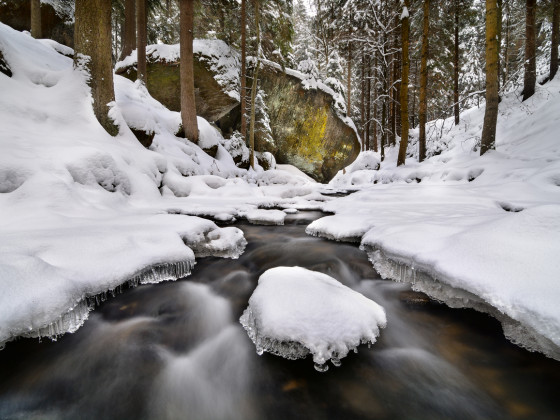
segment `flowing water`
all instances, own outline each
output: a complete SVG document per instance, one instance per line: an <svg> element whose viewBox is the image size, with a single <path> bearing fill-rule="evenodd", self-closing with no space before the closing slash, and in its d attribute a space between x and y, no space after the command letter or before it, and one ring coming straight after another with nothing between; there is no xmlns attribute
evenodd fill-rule
<svg viewBox="0 0 560 420"><path fill-rule="evenodd" d="M250 245L239 260L208 258L199 260L192 275L186 279L131 289L97 307L83 327L77 333L64 336L56 342L25 339L10 343L0 353L0 419L243 419L560 419L557 400L560 377L560 363L518 348L503 338L499 324L491 318L471 310L452 310L410 290L409 286L382 280L358 246L333 242L305 235L305 226L320 213L309 212L287 217L286 227L240 225ZM310 358L291 362L267 353L260 357L238 321L261 273L279 265L298 266L326 273L381 304L387 312L388 325L375 345L370 348L363 346L343 360L341 368L332 366L327 373L317 373Z"/></svg>

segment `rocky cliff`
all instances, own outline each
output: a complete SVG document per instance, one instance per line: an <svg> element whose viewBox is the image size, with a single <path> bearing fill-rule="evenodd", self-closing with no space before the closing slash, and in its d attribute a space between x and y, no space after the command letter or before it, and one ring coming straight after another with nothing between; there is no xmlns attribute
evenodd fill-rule
<svg viewBox="0 0 560 420"><path fill-rule="evenodd" d="M257 135L255 148L260 151L273 153L278 163L288 163L297 167L318 181L327 183L341 169L353 161L359 153L360 147L357 134L352 122L336 109L334 93L325 85L316 81L309 83L302 74L293 70L283 69L275 63L264 61L259 76L261 89L266 93L265 101L270 119L273 141L265 141ZM239 127L240 119L239 92L239 54L220 40L197 40L194 45L195 57L195 81L197 114L218 125L226 136ZM170 109L180 111L179 84L179 46L155 45L148 47L148 89L153 96ZM136 76L136 58L134 54L117 65L116 73L134 80Z"/></svg>

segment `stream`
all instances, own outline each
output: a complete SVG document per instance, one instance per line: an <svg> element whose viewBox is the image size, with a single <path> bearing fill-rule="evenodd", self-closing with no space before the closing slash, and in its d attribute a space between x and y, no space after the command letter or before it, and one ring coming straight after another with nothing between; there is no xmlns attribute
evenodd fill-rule
<svg viewBox="0 0 560 420"><path fill-rule="evenodd" d="M240 259L199 258L191 276L181 280L132 288L96 307L85 324L77 333L64 335L57 342L22 339L9 343L0 354L0 419L186 419L199 420L232 419L247 420L262 419L559 419L557 398L560 381L560 363L510 344L503 336L499 322L473 310L449 308L411 290L409 286L381 279L357 245L333 242L305 235L305 226L323 214L316 212L304 212L286 217L286 226L258 226L238 222L249 244ZM260 276L267 268L296 265L328 274L385 307L388 324L373 347L362 346L342 360L342 367L331 366L327 373L316 372L310 357L292 362L266 353L261 357L238 321Z"/></svg>

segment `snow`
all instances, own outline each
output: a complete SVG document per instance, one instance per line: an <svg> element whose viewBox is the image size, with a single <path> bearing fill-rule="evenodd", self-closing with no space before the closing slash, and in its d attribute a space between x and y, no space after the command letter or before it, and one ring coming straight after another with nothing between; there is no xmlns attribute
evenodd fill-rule
<svg viewBox="0 0 560 420"><path fill-rule="evenodd" d="M298 267L277 267L268 270L260 276L257 287L249 300L249 305L239 320L258 349L256 353L261 354L265 351L290 359L302 358L311 353L317 369L323 371L329 368L325 364L330 360L335 366L339 366L341 360L352 350L356 350L360 344L375 343L380 331L386 324L386 317L383 308L361 294L347 287L328 275Z"/></svg>
<svg viewBox="0 0 560 420"><path fill-rule="evenodd" d="M282 211L257 209L317 207L320 194L310 187L298 194L292 192L308 182L301 177L284 171L244 171L238 168L224 146L226 142L215 128L202 118L198 119L201 137L199 145L175 136L180 120L180 114L168 110L150 96L144 86L118 76L114 76L116 101L110 110L120 127L119 136L110 137L93 116L91 95L83 74L73 69L72 59L64 56L70 52L47 40L37 40L0 23L0 48L13 73L13 78L0 73L0 281L2 292L0 298L0 346L18 336L47 336L55 339L59 334L74 331L84 323L94 303L105 297L107 292L118 293L122 285L173 280L188 275L198 258L208 256L237 258L247 245L242 231L234 227L219 228L215 223L200 216L220 221L231 221L255 213L262 219L279 223L286 215ZM126 125L156 134L149 150L140 145ZM200 148L218 145L216 157L212 158Z"/></svg>
<svg viewBox="0 0 560 420"><path fill-rule="evenodd" d="M558 145L558 128L560 121L560 79L538 87L535 96L522 104L516 92L505 95L500 105L497 134L497 149L479 157L478 146L485 108L472 109L462 114L460 124L454 127L453 118L430 123L432 136L428 144L429 158L421 164L411 157L403 167L396 168L397 148L390 148L379 170L375 170L380 156L373 152L364 152L344 173L340 172L331 183L333 187L360 190L353 195L326 203L322 208L336 214L316 221L307 228L308 233L338 240L359 240L379 273L388 278L412 283L414 287L454 306L474 307L491 313L501 320L509 338L531 350L538 350L560 361L560 287L557 280L560 276L560 263L557 256L560 251L560 149ZM408 156L415 154L418 133L415 129Z"/></svg>

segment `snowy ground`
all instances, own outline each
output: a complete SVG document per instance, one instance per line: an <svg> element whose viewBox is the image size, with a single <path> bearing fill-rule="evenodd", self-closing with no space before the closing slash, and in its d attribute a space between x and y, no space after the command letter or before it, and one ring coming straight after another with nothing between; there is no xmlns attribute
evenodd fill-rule
<svg viewBox="0 0 560 420"><path fill-rule="evenodd" d="M361 190L351 196L328 203L322 208L337 214L318 220L308 227L308 233L334 239L360 241L379 273L394 280L415 283L415 287L453 306L471 306L491 313L502 321L506 335L513 341L560 360L560 259L560 123L560 77L538 88L536 95L523 104L514 92L503 98L498 119L497 149L480 158L477 146L481 132L484 108L469 110L461 115L461 122L456 128L451 120L439 121L428 149L442 151L421 164L411 157L403 168L395 168L397 150L391 148L378 171L379 155L372 152L363 153L345 173L339 173L331 183L337 187ZM418 138L414 132L413 147ZM442 132L441 139L434 135Z"/></svg>
<svg viewBox="0 0 560 420"><path fill-rule="evenodd" d="M483 108L464 112L460 126L452 127L451 121L437 123L429 149L440 153L421 164L410 158L405 167L395 168L396 151L390 148L378 171L379 155L364 152L345 174L340 173L328 186L315 184L292 168L248 172L235 167L232 154L246 152L241 145L225 141L212 126L200 118L201 146L219 145L216 158L209 157L199 146L173 135L179 124L179 114L163 107L140 85L115 76L116 103L111 114L122 124L118 137L110 137L95 121L84 76L73 70L71 60L55 50L63 50L51 42L39 42L0 23L0 49L14 76L10 78L0 73L0 282L0 345L18 335L53 335L78 328L88 316L88 298L128 283L155 282L187 275L198 257L210 255L236 258L246 245L241 231L233 227L220 229L213 221L233 221L242 217L256 223L282 224L284 212L318 208L335 213L313 223L307 232L335 239L359 241L381 274L398 281L406 281L453 306L471 306L488 311L502 321L506 334L514 341L560 359L560 259L560 142L560 79L538 88L536 96L523 104L514 93L505 97L500 105L497 150L479 158L476 146L482 128ZM149 151L138 143L127 125L157 133ZM331 198L320 193L338 188L360 190L346 198Z"/></svg>
<svg viewBox="0 0 560 420"><path fill-rule="evenodd" d="M235 258L243 251L246 242L241 231L235 227L220 228L208 219L224 221L246 218L255 223L283 223L284 212L267 208L315 208L325 199L317 190L326 188L290 171L280 170L246 172L236 167L226 147L230 146L210 124L200 118L201 146L219 145L215 160L191 142L174 136L180 121L179 114L168 110L149 96L144 87L121 77L115 76L116 102L111 114L121 123L120 134L115 138L109 136L96 121L89 103L90 97L83 75L73 70L72 60L56 51L68 52L53 42L37 41L0 23L0 49L13 74L12 78L0 73L0 279L2 290L0 297L0 345L19 335L53 335L78 328L85 320L89 311L88 298L119 287L123 283L154 282L187 276L197 257L212 255ZM124 122L134 127L156 132L150 151L141 146Z"/></svg>

